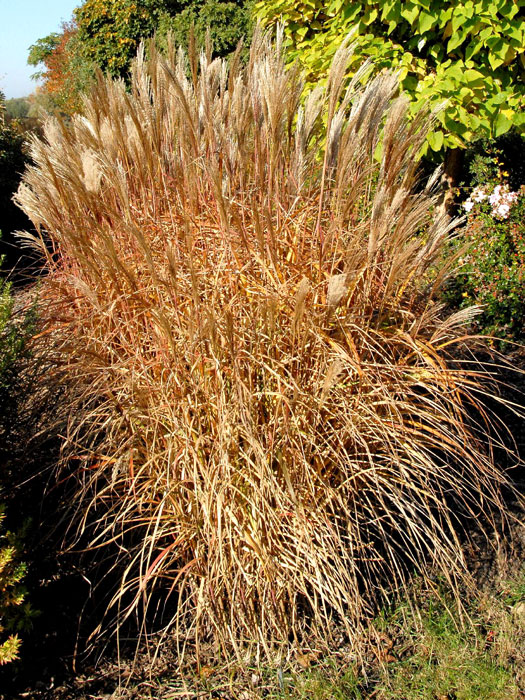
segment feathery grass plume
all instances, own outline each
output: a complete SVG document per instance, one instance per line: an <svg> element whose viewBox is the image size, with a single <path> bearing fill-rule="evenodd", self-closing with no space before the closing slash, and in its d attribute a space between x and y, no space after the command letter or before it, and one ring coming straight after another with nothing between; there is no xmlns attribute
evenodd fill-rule
<svg viewBox="0 0 525 700"><path fill-rule="evenodd" d="M500 502L499 488L504 479L493 462L480 400L483 391L479 373L452 360L453 348L462 343L465 314L443 321L433 295L441 247L455 224L431 214L438 195L432 187L416 192L417 155L431 118L407 119L407 100L398 94L398 79L387 72L343 91L341 77L352 47L338 52L326 91L319 87L303 101L299 71L285 68L281 33L275 42L257 30L247 66L169 50L167 57L142 47L134 64L131 87L101 77L70 125L49 119L43 140L32 139L32 164L17 197L41 234L39 241L48 259L49 328L60 343L65 371L85 391L71 408L63 462L77 464L76 534L94 548L118 542L120 581L112 602L122 619L161 591L176 602L170 628L183 639L214 639L226 649L241 652L249 642L257 642L265 653L294 639L327 645L336 626L354 640L383 587L401 585L408 571L437 567L453 584L464 575L459 513L479 515ZM322 136L329 115L329 138Z"/></svg>

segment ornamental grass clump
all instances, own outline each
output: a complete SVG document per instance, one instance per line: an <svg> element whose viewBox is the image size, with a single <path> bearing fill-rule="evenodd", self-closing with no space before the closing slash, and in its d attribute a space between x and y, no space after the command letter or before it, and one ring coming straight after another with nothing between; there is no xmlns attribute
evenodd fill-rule
<svg viewBox="0 0 525 700"><path fill-rule="evenodd" d="M452 223L432 213L438 195L432 184L416 193L417 155L426 137L430 116L407 120L407 100L399 95L397 77L387 73L366 81L366 64L347 87L343 75L352 50L343 44L333 63L328 83L304 97L299 70L285 68L281 38L255 33L247 66L170 50L166 56L141 48L133 67L131 86L101 78L71 124L48 120L43 140L32 140L32 164L17 197L41 234L40 245L47 258L48 344L53 339L62 370L77 387L62 450L69 480L75 483L76 536L93 547L117 544L120 583L111 602L123 620L130 612L170 598L171 629L181 639L214 640L231 652L256 641L269 654L274 644L309 639L326 646L334 630L344 628L352 641L381 591L401 585L407 572L435 566L453 583L463 573L459 513L479 514L498 502L502 479L487 448L478 374L450 358L470 311L444 320L432 295L446 272L436 264Z"/></svg>

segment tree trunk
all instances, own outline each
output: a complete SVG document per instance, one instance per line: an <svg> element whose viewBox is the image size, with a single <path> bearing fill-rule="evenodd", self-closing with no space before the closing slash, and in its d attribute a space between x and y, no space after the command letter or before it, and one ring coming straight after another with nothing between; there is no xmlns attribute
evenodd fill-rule
<svg viewBox="0 0 525 700"><path fill-rule="evenodd" d="M439 208L439 212L444 211L452 216L455 200L455 190L459 184L463 173L464 155L464 149L456 148L446 150L445 154L444 167L442 182L444 189L443 196Z"/></svg>

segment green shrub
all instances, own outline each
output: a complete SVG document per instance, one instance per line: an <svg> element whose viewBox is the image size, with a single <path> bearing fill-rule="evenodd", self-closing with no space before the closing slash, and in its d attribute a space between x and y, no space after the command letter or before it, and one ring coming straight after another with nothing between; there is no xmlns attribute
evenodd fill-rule
<svg viewBox="0 0 525 700"><path fill-rule="evenodd" d="M198 43L202 46L208 30L217 55L224 56L234 51L239 40L248 33L249 25L249 2L241 0L183 0L176 2L169 0L148 0L138 3L133 0L85 0L74 12L78 28L79 49L89 60L113 76L128 77L130 66L140 41L158 32L162 35L172 32L175 45L187 46L189 30L193 24Z"/></svg>
<svg viewBox="0 0 525 700"><path fill-rule="evenodd" d="M19 560L21 545L19 539L10 532L3 532L4 506L0 504L0 666L18 658L21 644L18 632L27 628L34 614L29 603L25 602L27 591L22 582L27 570L27 565ZM6 633L10 633L6 639Z"/></svg>
<svg viewBox="0 0 525 700"><path fill-rule="evenodd" d="M10 532L5 533L0 531L0 666L18 658L21 641L17 633L26 628L32 616L31 606L25 602L26 590L21 584L26 572L26 565L19 560L20 541ZM23 352L31 324L29 320L23 322L22 327L14 324L12 319L13 303L10 285L0 278L0 438L4 438L4 426L8 419L7 415L12 399L11 392L16 365ZM4 506L0 504L0 530L5 517ZM11 634L5 638L6 632Z"/></svg>
<svg viewBox="0 0 525 700"><path fill-rule="evenodd" d="M136 52L137 46L141 39L153 35L165 3L161 0L144 0L139 3L134 0L85 0L73 13L78 29L78 50L91 62L111 75L125 77L129 70L130 61Z"/></svg>
<svg viewBox="0 0 525 700"><path fill-rule="evenodd" d="M12 323L12 316L14 301L11 292L11 285L0 277L0 393L8 390L15 363L21 352L25 343L25 335L16 325Z"/></svg>
<svg viewBox="0 0 525 700"><path fill-rule="evenodd" d="M241 652L255 642L263 654L296 638L325 647L343 627L353 643L384 586L397 587L414 567L425 575L430 560L453 584L465 574L459 513L482 514L488 505L500 507L499 486L505 479L491 458L490 437L469 423L483 389L479 370L459 363L453 347L457 338L464 345L465 312L444 320L435 292L446 270L435 268L451 227L447 217L433 215L439 196L433 183L418 191L418 153L431 123L422 115L408 120L409 102L399 95L397 77L387 73L343 89L350 52L345 45L336 55L327 84L302 99L303 85L296 70L287 70L281 42L256 33L247 65L177 53L139 52L129 92L121 81L100 80L86 103L85 113L68 125L48 120L44 139L31 141L34 165L28 169L17 199L50 241L33 240L48 255L46 343L55 342L57 366L79 390L70 404L62 456L79 489L71 503L83 544L119 546L112 564L122 574L112 602L124 617L170 595L175 609L169 621L179 641L214 639L224 648Z"/></svg>
<svg viewBox="0 0 525 700"><path fill-rule="evenodd" d="M27 346L27 342L33 331L35 320L35 311L33 307L19 314L17 319L13 319L14 299L12 292L12 284L0 275L0 409L3 407L11 385L18 370L17 361L21 359L25 352ZM0 255L0 269L4 261L4 257ZM0 423L4 416L2 411L0 415Z"/></svg>
<svg viewBox="0 0 525 700"><path fill-rule="evenodd" d="M19 98L13 98L6 100L5 105L6 112L8 116L14 119L23 119L27 117L29 112L30 106L29 100L25 97Z"/></svg>
<svg viewBox="0 0 525 700"><path fill-rule="evenodd" d="M21 544L20 537L10 532L2 532L5 515L5 506L0 503L0 666L18 658L21 642L18 633L28 627L34 614L29 603L25 602L26 590L21 584L27 569L26 565L20 561ZM14 387L19 369L19 362L25 354L28 340L33 331L34 323L34 309L20 315L20 321L15 321L13 317L14 302L10 283L0 277L0 440L5 441L7 428L11 418L14 398ZM0 258L0 267L4 259ZM2 443L2 450L6 448Z"/></svg>
<svg viewBox="0 0 525 700"><path fill-rule="evenodd" d="M169 34L175 44L184 47L188 46L189 34L192 27L199 47L203 47L208 34L213 48L214 55L226 56L234 52L239 41L244 38L248 39L251 29L250 7L252 0L194 0L187 3L176 13L164 12L161 16L157 30L160 45L165 46Z"/></svg>
<svg viewBox="0 0 525 700"><path fill-rule="evenodd" d="M446 294L446 298L454 304L465 307L475 304L483 304L483 313L476 320L476 325L479 330L504 338L519 340L525 339L525 185L519 191L511 192L507 184L494 183L474 188L463 206L468 213L468 220L460 245L466 245L461 261L461 267Z"/></svg>

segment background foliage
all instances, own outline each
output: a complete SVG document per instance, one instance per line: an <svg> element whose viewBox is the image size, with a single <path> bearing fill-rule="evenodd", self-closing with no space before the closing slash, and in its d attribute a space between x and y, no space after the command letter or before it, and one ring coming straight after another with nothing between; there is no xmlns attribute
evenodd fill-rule
<svg viewBox="0 0 525 700"><path fill-rule="evenodd" d="M78 27L74 21L63 23L61 32L52 34L37 41L30 49L28 64L36 66L42 64L43 68L34 74L34 78L44 78L43 92L47 99L47 103L40 100L38 106L52 112L59 112L65 114L71 114L79 110L81 103L81 94L88 86L93 74L93 65L80 42Z"/></svg>
<svg viewBox="0 0 525 700"><path fill-rule="evenodd" d="M17 534L4 529L5 504L0 501L0 666L18 658L21 642L18 633L29 628L34 612L26 599L26 589L22 584L28 567L21 560L23 532ZM12 389L15 383L19 359L26 354L27 342L33 332L34 324L34 314L32 309L22 315L16 322L13 317L14 305L11 284L0 277L0 441L3 443L12 408ZM0 494L3 501L6 495L0 487ZM0 267L4 258L0 257Z"/></svg>
<svg viewBox="0 0 525 700"><path fill-rule="evenodd" d="M17 189L27 161L27 156L24 150L24 137L18 128L17 122L6 119L3 97L0 93L0 228L4 233L5 240L0 241L0 254L7 254L10 265L14 260L15 254L11 245L11 232L28 227L30 222L20 209L12 201L12 197Z"/></svg>
<svg viewBox="0 0 525 700"><path fill-rule="evenodd" d="M27 117L30 109L30 104L28 99L24 97L19 98L12 98L5 101L5 108L6 116L17 119L23 119Z"/></svg>
<svg viewBox="0 0 525 700"><path fill-rule="evenodd" d="M400 70L401 85L411 98L413 112L417 112L424 104L436 108L446 100L447 108L438 114L439 126L429 135L428 144L432 150L439 151L444 147L462 147L478 136L498 137L508 131L513 125L522 130L525 123L524 107L525 29L523 0L464 0L453 4L442 0L329 0L305 0L298 3L293 0L263 0L256 5L257 16L268 26L283 21L290 50L290 57L298 60L307 68L312 83L324 76L332 58L343 37L354 29L356 48L350 70L355 71L365 57L372 57L376 69L393 68Z"/></svg>
<svg viewBox="0 0 525 700"><path fill-rule="evenodd" d="M171 34L176 45L187 47L190 28L194 27L195 35L198 45L203 45L208 30L214 51L214 55L223 57L234 51L239 40L250 35L252 22L251 15L252 0L194 0L180 4L184 7L175 14L169 13L163 13L160 19L158 28L161 45L165 44L167 36Z"/></svg>
<svg viewBox="0 0 525 700"><path fill-rule="evenodd" d="M249 33L251 1L235 0L148 0L141 2L133 0L86 0L75 10L73 20L63 24L61 31L40 39L30 48L28 64L43 67L34 77L44 79L44 93L50 98L49 111L57 111L69 115L79 111L81 104L81 94L88 88L96 67L114 77L127 78L131 61L135 56L140 40L156 33L160 46L166 46L167 35L172 35L175 44L187 46L190 27L194 27L197 44L203 46L208 29L215 55L224 56L233 51L241 38Z"/></svg>
<svg viewBox="0 0 525 700"><path fill-rule="evenodd" d="M140 2L133 0L86 0L74 13L78 28L78 38L83 55L115 78L126 74L129 63L136 52L137 45L142 37L150 36L155 31L164 3L160 0L147 0Z"/></svg>

